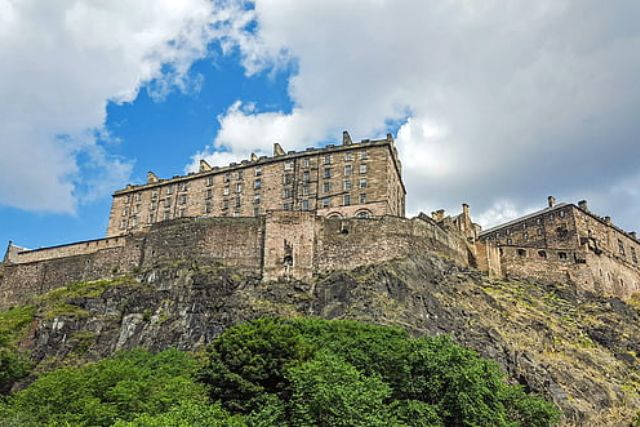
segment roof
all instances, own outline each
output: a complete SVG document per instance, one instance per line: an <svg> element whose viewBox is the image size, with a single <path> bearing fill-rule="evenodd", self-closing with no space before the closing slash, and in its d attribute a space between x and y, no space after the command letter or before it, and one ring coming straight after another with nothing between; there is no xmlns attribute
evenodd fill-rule
<svg viewBox="0 0 640 427"><path fill-rule="evenodd" d="M536 217L540 215L560 209L567 206L571 206L571 204L564 203L558 203L551 207L546 208L526 215L515 219L500 225L495 226L486 230L484 230L480 233L480 237L486 235L501 229L507 228L514 225L522 222Z"/></svg>

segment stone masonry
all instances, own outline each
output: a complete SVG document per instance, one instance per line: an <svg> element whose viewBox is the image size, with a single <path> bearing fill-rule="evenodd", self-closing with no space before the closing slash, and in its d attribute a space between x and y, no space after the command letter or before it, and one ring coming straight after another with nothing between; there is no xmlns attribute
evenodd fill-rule
<svg viewBox="0 0 640 427"><path fill-rule="evenodd" d="M250 159L224 167L212 167L202 160L199 172L167 179L160 179L152 172L148 172L148 181L145 185L130 186L114 193L107 234L111 237L142 230L157 222L183 217L254 217L275 210L307 211L330 217L366 217L387 215L404 216L406 194L401 176L401 166L392 136L379 140L363 140L355 144L345 130L341 146L328 145L324 148L310 148L302 152L285 152L279 144L274 144L273 157L251 155Z"/></svg>
<svg viewBox="0 0 640 427"><path fill-rule="evenodd" d="M581 201L576 205L568 203L557 203L551 195L548 199L548 206L542 210L481 232L479 240L498 246L500 252L501 266L504 273L509 276L525 278L531 277L543 280L563 282L572 282L584 289L600 293L610 294L625 298L640 290L640 244L635 233L629 233L613 225L609 217L600 217L589 210L586 201Z"/></svg>

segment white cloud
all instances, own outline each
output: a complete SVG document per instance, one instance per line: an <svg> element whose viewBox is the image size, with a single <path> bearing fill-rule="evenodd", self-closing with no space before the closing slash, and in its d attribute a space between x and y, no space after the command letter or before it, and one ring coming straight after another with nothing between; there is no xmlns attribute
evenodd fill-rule
<svg viewBox="0 0 640 427"><path fill-rule="evenodd" d="M631 1L615 2L555 0L503 2L384 0L325 0L317 3L292 0L255 0L256 33L236 31L225 41L243 50L248 74L279 65L288 59L296 61L298 73L290 78L289 93L295 105L292 112L257 112L235 107L219 119L223 128L210 148L199 155L209 155L218 148L225 148L224 158L244 157L253 149L268 150L274 139L282 142L286 149L306 146L329 137L338 138L342 129L350 129L356 138L383 136L389 121L401 121L397 140L405 168L409 211L458 208L460 200L469 202L485 223L523 211L530 206L544 207L548 193L571 201L593 193L598 205L629 227L638 208L615 205L610 189L638 172L640 88L636 80L640 72L640 3ZM496 209L496 200L508 202L514 209Z"/></svg>
<svg viewBox="0 0 640 427"><path fill-rule="evenodd" d="M94 136L104 125L108 100L120 103L132 101L142 86L151 83L152 95L160 98L173 88L188 90L199 81L189 79L188 71L193 61L206 55L208 42L225 34L226 20L232 15L234 23L243 12L239 7L205 0L159 0L140 2L121 0L99 1L61 0L52 2L31 0L0 0L0 107L0 204L25 209L72 213L78 201L104 195L128 178L131 164L110 155ZM89 160L81 164L77 156L86 156Z"/></svg>

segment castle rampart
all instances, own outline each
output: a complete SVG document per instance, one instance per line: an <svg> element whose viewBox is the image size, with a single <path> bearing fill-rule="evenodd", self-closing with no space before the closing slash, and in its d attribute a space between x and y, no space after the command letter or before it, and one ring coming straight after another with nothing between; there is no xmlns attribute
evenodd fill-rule
<svg viewBox="0 0 640 427"><path fill-rule="evenodd" d="M309 212L275 211L260 217L236 218L213 218L181 219L154 225L145 233L130 234L108 242L94 241L39 250L20 253L24 258L12 258L2 265L4 272L0 280L0 308L28 302L32 297L70 283L113 277L148 269L167 263L176 263L182 260L216 268L228 268L256 272L266 281L282 278L304 279L334 270L351 269L409 256L417 251L435 251L464 266L468 266L468 248L465 237L444 229L432 221L417 218L411 219L389 216L370 218L326 218Z"/></svg>

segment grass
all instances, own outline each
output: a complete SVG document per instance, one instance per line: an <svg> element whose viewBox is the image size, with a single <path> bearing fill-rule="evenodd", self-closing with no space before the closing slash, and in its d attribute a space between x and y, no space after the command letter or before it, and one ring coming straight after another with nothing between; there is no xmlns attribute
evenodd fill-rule
<svg viewBox="0 0 640 427"><path fill-rule="evenodd" d="M28 305L13 308L0 312L0 344L16 344L21 338L26 330L33 320L36 312L36 306Z"/></svg>

